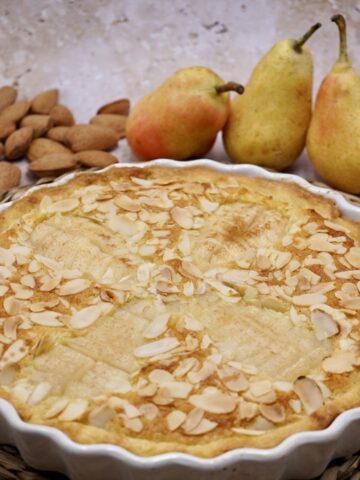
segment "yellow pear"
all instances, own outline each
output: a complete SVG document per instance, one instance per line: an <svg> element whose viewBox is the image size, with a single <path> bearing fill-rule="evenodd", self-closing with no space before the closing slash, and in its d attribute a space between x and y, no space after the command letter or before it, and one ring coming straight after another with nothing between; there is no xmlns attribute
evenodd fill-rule
<svg viewBox="0 0 360 480"><path fill-rule="evenodd" d="M230 115L223 133L223 137L225 148L231 160L236 163L250 163L278 170L282 170L292 164L300 154L304 147L307 131L311 116L311 108L313 69L312 57L308 49L305 45L306 40L322 25L316 24L298 40L288 39L283 40L274 45L265 55L256 66L247 84L243 95L235 98L231 105Z"/></svg>
<svg viewBox="0 0 360 480"><path fill-rule="evenodd" d="M243 92L243 87L235 82L226 83L214 72L207 68L199 66L182 68L176 72L159 87L141 98L130 112L127 122L126 135L129 146L138 157L144 160L149 160L157 158L169 158L179 160L202 157L211 149L217 134L224 126L228 117L230 106L229 91Z"/></svg>
<svg viewBox="0 0 360 480"><path fill-rule="evenodd" d="M314 110L307 137L307 147L308 155L316 170L323 179L335 188L351 193L360 193L360 76L355 72L347 55L346 36L346 25L344 17L336 14L331 20L338 25L340 40L340 51L339 56L332 69L322 82L318 92Z"/></svg>

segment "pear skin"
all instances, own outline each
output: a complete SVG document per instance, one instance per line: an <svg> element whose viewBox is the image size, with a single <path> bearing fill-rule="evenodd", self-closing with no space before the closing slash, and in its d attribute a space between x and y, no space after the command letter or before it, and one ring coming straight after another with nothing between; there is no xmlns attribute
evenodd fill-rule
<svg viewBox="0 0 360 480"><path fill-rule="evenodd" d="M243 92L243 87L233 82L226 84L216 73L205 67L196 66L182 69L166 80L160 87L141 98L131 111L127 121L126 136L130 147L137 157L144 160L149 160L159 158L169 158L179 160L202 157L211 149L217 134L224 126L228 117L230 105L228 91L234 90L239 93Z"/></svg>
<svg viewBox="0 0 360 480"><path fill-rule="evenodd" d="M304 147L311 114L313 70L313 64L311 55L304 43L321 25L316 23L300 40L285 39L275 44L256 66L246 86L244 94L237 97L232 101L229 118L223 133L224 146L233 163L250 163L277 170L281 170L289 166L298 158Z"/></svg>
<svg viewBox="0 0 360 480"><path fill-rule="evenodd" d="M307 149L308 155L314 167L320 176L333 187L349 193L360 194L360 76L353 70L346 51L346 27L345 20L341 15L336 15L331 19L337 24L340 34L340 54L332 69L322 82L317 95L315 106L307 137Z"/></svg>

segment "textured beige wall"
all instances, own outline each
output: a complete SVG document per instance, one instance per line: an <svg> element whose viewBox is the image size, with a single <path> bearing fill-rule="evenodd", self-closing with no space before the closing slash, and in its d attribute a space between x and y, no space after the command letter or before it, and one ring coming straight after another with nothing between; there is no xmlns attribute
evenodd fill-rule
<svg viewBox="0 0 360 480"><path fill-rule="evenodd" d="M177 68L201 63L214 69L225 78L246 83L252 69L262 54L281 38L299 36L312 24L318 21L323 22L323 28L308 42L314 56L315 68L315 88L336 58L338 47L337 29L328 19L335 13L342 12L348 18L349 48L354 65L360 70L360 0L198 0L187 1L175 0L86 0L63 1L49 0L0 0L0 84L16 82L22 95L30 96L45 88L57 86L61 89L61 100L72 108L79 121L86 121L102 103L125 95L134 100L160 83ZM297 164L296 171L312 174L305 158ZM220 159L226 159L219 141L211 156ZM124 143L119 152L124 159L130 158Z"/></svg>

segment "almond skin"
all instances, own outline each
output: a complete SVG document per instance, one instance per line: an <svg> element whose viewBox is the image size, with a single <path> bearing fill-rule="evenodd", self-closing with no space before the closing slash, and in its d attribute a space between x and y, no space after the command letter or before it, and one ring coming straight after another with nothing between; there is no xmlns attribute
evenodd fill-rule
<svg viewBox="0 0 360 480"><path fill-rule="evenodd" d="M100 125L111 128L116 132L118 139L125 138L125 132L126 126L127 116L122 115L110 114L100 114L91 118L90 123L96 125Z"/></svg>
<svg viewBox="0 0 360 480"><path fill-rule="evenodd" d="M18 185L20 181L21 176L21 172L19 168L11 163L4 161L0 162L0 192L6 191Z"/></svg>
<svg viewBox="0 0 360 480"><path fill-rule="evenodd" d="M109 153L101 151L91 150L76 153L74 156L76 158L77 162L84 166L89 167L105 167L112 164L117 163L117 158L113 155Z"/></svg>
<svg viewBox="0 0 360 480"><path fill-rule="evenodd" d="M58 100L59 93L58 89L50 89L37 95L32 99L31 106L31 110L33 113L44 114L49 114L52 108L57 104Z"/></svg>
<svg viewBox="0 0 360 480"><path fill-rule="evenodd" d="M59 104L53 107L50 111L50 115L53 120L54 127L55 126L70 126L74 125L75 122L74 117L72 113L66 106Z"/></svg>
<svg viewBox="0 0 360 480"><path fill-rule="evenodd" d="M5 154L6 158L10 160L14 160L23 157L28 149L32 140L33 135L33 131L32 127L23 127L17 130L10 135L7 139L5 143Z"/></svg>
<svg viewBox="0 0 360 480"><path fill-rule="evenodd" d="M74 169L76 165L76 160L72 154L62 153L52 153L43 156L32 162L29 166L29 170L37 176L39 177L56 176L63 174Z"/></svg>
<svg viewBox="0 0 360 480"><path fill-rule="evenodd" d="M127 99L120 99L113 102L106 104L100 108L97 112L97 114L114 114L127 116L129 114L130 108L130 101Z"/></svg>
<svg viewBox="0 0 360 480"><path fill-rule="evenodd" d="M4 144L2 143L0 143L0 157L1 159L4 155L5 147L4 149Z"/></svg>
<svg viewBox="0 0 360 480"><path fill-rule="evenodd" d="M47 138L51 139L57 142L64 143L65 143L66 135L69 129L69 127L65 126L58 126L50 129L47 133Z"/></svg>
<svg viewBox="0 0 360 480"><path fill-rule="evenodd" d="M36 138L45 135L48 130L53 126L53 121L49 115L31 114L33 115L28 115L21 120L20 126L23 127L29 126L33 128L33 138Z"/></svg>
<svg viewBox="0 0 360 480"><path fill-rule="evenodd" d="M17 97L17 93L16 89L10 86L5 86L0 88L0 111L11 105L15 102Z"/></svg>
<svg viewBox="0 0 360 480"><path fill-rule="evenodd" d="M28 112L30 108L31 103L27 101L19 101L7 107L0 112L0 121L4 121L16 123L20 121Z"/></svg>
<svg viewBox="0 0 360 480"><path fill-rule="evenodd" d="M53 140L46 138L37 138L31 142L29 149L27 153L27 157L30 162L32 162L46 155L55 153L58 154L71 154L72 152L67 148L63 145Z"/></svg>
<svg viewBox="0 0 360 480"><path fill-rule="evenodd" d="M12 122L5 120L1 120L0 118L0 140L4 140L16 130L16 126L14 122Z"/></svg>
<svg viewBox="0 0 360 480"><path fill-rule="evenodd" d="M113 129L98 125L92 125L81 124L70 127L66 135L66 143L74 153L87 150L109 150L117 145L117 136Z"/></svg>

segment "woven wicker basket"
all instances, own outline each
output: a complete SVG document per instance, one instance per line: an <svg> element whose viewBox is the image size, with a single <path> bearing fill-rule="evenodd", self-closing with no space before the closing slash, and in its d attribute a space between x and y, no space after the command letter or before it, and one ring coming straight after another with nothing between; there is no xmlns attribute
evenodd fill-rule
<svg viewBox="0 0 360 480"><path fill-rule="evenodd" d="M0 480L66 480L66 476L51 472L40 472L33 469L24 462L16 448L6 445L0 445ZM332 462L318 480L360 480L360 452L348 458L338 459ZM32 186L28 186L15 188L7 192L0 194L0 204L19 198ZM349 201L355 205L360 206L360 197L339 192ZM37 185L51 183L54 178L43 178L35 184ZM313 184L329 188L329 187L319 182L312 182Z"/></svg>

